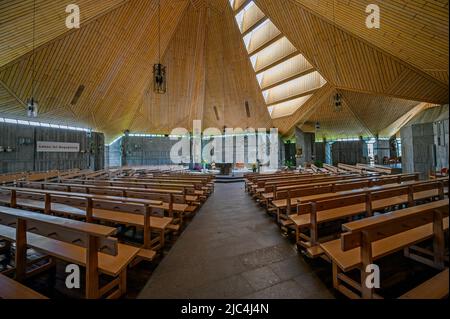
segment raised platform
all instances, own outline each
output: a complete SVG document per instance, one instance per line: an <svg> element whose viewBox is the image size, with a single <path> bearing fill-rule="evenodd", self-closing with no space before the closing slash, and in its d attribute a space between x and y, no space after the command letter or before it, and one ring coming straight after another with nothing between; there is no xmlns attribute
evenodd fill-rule
<svg viewBox="0 0 450 319"><path fill-rule="evenodd" d="M215 182L218 183L233 183L244 182L243 174L241 173L236 173L232 175L215 175Z"/></svg>

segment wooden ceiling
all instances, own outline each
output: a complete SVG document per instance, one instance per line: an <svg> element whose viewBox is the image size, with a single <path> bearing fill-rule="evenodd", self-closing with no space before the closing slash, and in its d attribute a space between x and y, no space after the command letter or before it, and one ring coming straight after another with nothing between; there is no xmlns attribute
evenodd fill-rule
<svg viewBox="0 0 450 319"><path fill-rule="evenodd" d="M203 127L277 127L285 135L291 134L295 126L314 132L314 122L321 122L318 137L330 138L391 134L406 113L419 110L419 103L448 104L448 1L435 0L411 1L372 1L381 6L381 30L369 30L364 26L366 1L360 0L253 0L260 10L246 20L269 18L272 24L264 27L270 36L261 31L252 35L252 41L247 46L234 17L235 13L249 4L249 0L236 0L234 12L228 0L161 0L161 40L162 60L168 71L168 89L166 95L156 95L152 89L152 65L158 61L158 31L157 0L78 0L81 11L81 29L69 30L65 28L65 7L73 1L53 0L37 0L36 48L36 97L39 102L39 120L91 127L105 133L108 142L127 129L137 132L168 133L175 127L191 128L193 119L203 119ZM0 115L18 118L26 116L25 102L31 93L31 65L33 0L5 0L0 3ZM315 69L328 83L314 89L301 105L283 98L290 90L275 89L278 82L286 83L298 76L311 74ZM284 64L270 70L260 66L258 79L249 56L283 39L290 42L295 49L280 61ZM343 106L338 113L334 108L333 97L336 92L342 94ZM266 104L278 105L280 101L286 103L270 116ZM84 86L78 101L73 97ZM264 63L262 54L259 63Z"/></svg>

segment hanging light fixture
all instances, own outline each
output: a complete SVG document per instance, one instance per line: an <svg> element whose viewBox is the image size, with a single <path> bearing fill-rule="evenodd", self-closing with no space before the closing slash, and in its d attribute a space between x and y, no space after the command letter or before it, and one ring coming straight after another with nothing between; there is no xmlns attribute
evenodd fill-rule
<svg viewBox="0 0 450 319"><path fill-rule="evenodd" d="M34 118L38 116L38 104L36 100L34 99L35 91L35 76L36 72L35 67L35 31L36 9L36 0L34 0L33 3L33 28L32 31L33 35L32 62L32 89L31 96L32 97L27 100L27 113L28 117L34 117Z"/></svg>
<svg viewBox="0 0 450 319"><path fill-rule="evenodd" d="M338 93L336 93L334 97L334 101L335 111L338 112L341 110L342 106L341 95Z"/></svg>
<svg viewBox="0 0 450 319"><path fill-rule="evenodd" d="M160 0L158 0L158 55L159 59L157 64L154 64L153 68L154 88L155 93L162 94L166 93L166 68L165 66L161 64L161 9Z"/></svg>

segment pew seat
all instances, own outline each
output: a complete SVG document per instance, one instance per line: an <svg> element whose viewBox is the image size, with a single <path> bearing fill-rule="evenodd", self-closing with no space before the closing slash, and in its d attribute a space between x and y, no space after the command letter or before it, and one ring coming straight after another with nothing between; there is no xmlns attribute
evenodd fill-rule
<svg viewBox="0 0 450 319"><path fill-rule="evenodd" d="M372 246L374 260L378 259L412 245L430 238L433 236L432 224L427 224L383 239L382 239L373 243ZM341 248L341 239L337 239L320 244L321 249L345 272L361 266L361 254L360 247L343 252ZM443 219L444 230L448 230L449 224L449 218L447 217Z"/></svg>
<svg viewBox="0 0 450 319"><path fill-rule="evenodd" d="M58 203L51 203L51 211L54 213L66 215L76 215L85 216L85 210L64 204ZM29 209L41 210L45 210L45 203L44 201L29 199L21 198L17 198L17 206ZM0 203L9 205L11 201L10 196L0 196Z"/></svg>
<svg viewBox="0 0 450 319"><path fill-rule="evenodd" d="M95 208L92 215L94 219L109 222L113 221L114 222L121 224L136 226L140 227L144 227L144 216L139 214L126 213L122 212ZM166 229L173 219L169 217L156 217L152 216L150 220L150 224L152 229L160 230L161 231ZM86 214L83 212L84 216Z"/></svg>
<svg viewBox="0 0 450 319"><path fill-rule="evenodd" d="M321 211L317 212L317 222L322 223L335 220L353 216L365 213L366 211L365 203L360 203L358 204L350 205ZM409 202L407 196L395 196L395 197L377 200L372 202L372 206L374 211L383 209L387 207L403 204ZM289 217L294 224L298 227L305 227L310 225L310 214L303 214L299 215L293 214L289 216Z"/></svg>
<svg viewBox="0 0 450 319"><path fill-rule="evenodd" d="M399 297L399 299L441 299L448 298L449 292L449 269L447 268L425 282L411 290Z"/></svg>
<svg viewBox="0 0 450 319"><path fill-rule="evenodd" d="M47 299L46 297L14 280L1 274L0 275L0 299Z"/></svg>
<svg viewBox="0 0 450 319"><path fill-rule="evenodd" d="M144 223L144 219L143 215L108 210L98 209L94 208L92 217L95 219L110 222L114 222L136 226L143 227ZM53 213L71 216L83 217L87 216L85 210L64 204L56 203L51 203L51 212ZM17 199L17 206L29 209L44 210L45 208L45 202L37 200L25 199L19 198L21 199ZM172 218L166 217L151 217L151 228L158 230L165 230L172 221ZM0 202L9 205L10 201L10 198L4 196L0 198Z"/></svg>
<svg viewBox="0 0 450 319"><path fill-rule="evenodd" d="M74 263L82 266L86 266L86 248L67 243L54 239L28 232L27 235L27 246L41 252L70 263ZM101 272L107 275L115 277L119 275L136 256L139 252L139 248L118 243L117 256L113 256L99 252L98 257L98 267ZM10 241L15 241L16 237L16 229L8 226L0 225L0 238Z"/></svg>

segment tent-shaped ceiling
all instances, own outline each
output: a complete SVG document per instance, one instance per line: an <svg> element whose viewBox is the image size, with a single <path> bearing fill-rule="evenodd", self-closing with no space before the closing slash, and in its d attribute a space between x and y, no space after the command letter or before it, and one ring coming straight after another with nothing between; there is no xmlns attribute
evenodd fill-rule
<svg viewBox="0 0 450 319"><path fill-rule="evenodd" d="M191 129L193 120L201 119L204 127L278 128L282 134L290 135L296 125L307 131L315 131L314 122L320 122L319 137L334 138L358 135L368 136L392 134L401 127L401 117L410 112L421 110L420 105L448 104L448 8L439 2L404 5L396 2L372 1L380 6L383 16L381 30L365 28L365 0L352 1L350 5L334 1L280 0L161 0L161 62L167 66L167 94L155 94L152 89L152 65L158 62L158 0L132 0L78 1L82 16L80 29L67 29L65 25L65 8L72 2L63 0L39 0L36 13L36 97L40 107L38 120L92 128L105 133L108 142L128 129L133 132L169 134L176 126ZM33 0L0 2L0 35L0 117L26 118L26 99L31 95L33 26ZM332 100L337 93L342 97L342 107L337 111Z"/></svg>

